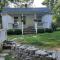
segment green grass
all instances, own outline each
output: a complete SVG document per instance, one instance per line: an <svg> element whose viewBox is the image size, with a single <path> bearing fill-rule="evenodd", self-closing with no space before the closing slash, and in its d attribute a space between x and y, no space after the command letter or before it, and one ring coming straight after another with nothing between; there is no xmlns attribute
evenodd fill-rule
<svg viewBox="0 0 60 60"><path fill-rule="evenodd" d="M42 33L35 35L36 34L26 35L21 36L23 35L10 35L8 36L8 40L13 40L13 39L19 43L24 44L29 44L38 46L47 47L53 47L51 48L56 47L60 47L60 31L55 31L57 32L49 33Z"/></svg>
<svg viewBox="0 0 60 60"><path fill-rule="evenodd" d="M5 60L14 60L11 55L6 55L5 58Z"/></svg>

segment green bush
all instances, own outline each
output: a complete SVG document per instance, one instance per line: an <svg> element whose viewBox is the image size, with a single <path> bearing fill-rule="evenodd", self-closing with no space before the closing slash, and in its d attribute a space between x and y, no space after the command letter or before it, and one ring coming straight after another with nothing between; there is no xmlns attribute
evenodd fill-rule
<svg viewBox="0 0 60 60"><path fill-rule="evenodd" d="M0 43L0 53L2 53L3 49L2 51L2 47Z"/></svg>
<svg viewBox="0 0 60 60"><path fill-rule="evenodd" d="M49 33L53 32L53 29L49 29L47 28L46 27L45 32L49 32Z"/></svg>
<svg viewBox="0 0 60 60"><path fill-rule="evenodd" d="M7 34L10 35L17 35L22 34L22 31L19 29L9 29L8 31L7 29Z"/></svg>
<svg viewBox="0 0 60 60"><path fill-rule="evenodd" d="M44 29L38 29L38 33L44 33Z"/></svg>
<svg viewBox="0 0 60 60"><path fill-rule="evenodd" d="M53 31L56 31L57 25L53 23L52 22L52 27Z"/></svg>
<svg viewBox="0 0 60 60"><path fill-rule="evenodd" d="M38 29L38 33L40 33L49 32L49 33L53 32L53 29L49 29L47 28L45 29Z"/></svg>
<svg viewBox="0 0 60 60"><path fill-rule="evenodd" d="M19 29L17 29L14 31L16 35L22 34L22 31Z"/></svg>
<svg viewBox="0 0 60 60"><path fill-rule="evenodd" d="M5 60L16 60L14 59L13 59L11 55L6 55L5 58Z"/></svg>

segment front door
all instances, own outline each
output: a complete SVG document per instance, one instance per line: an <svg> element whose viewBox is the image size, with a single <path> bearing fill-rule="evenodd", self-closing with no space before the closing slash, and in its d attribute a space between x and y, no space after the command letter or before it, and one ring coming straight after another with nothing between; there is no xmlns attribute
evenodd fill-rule
<svg viewBox="0 0 60 60"><path fill-rule="evenodd" d="M33 26L34 22L34 19L32 15L28 15L27 17L26 15L26 26Z"/></svg>

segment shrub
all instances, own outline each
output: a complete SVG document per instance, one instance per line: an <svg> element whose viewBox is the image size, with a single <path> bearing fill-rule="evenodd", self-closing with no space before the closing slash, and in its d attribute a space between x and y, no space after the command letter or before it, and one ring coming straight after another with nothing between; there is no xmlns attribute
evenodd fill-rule
<svg viewBox="0 0 60 60"><path fill-rule="evenodd" d="M7 29L7 34L10 34L8 35L13 34L14 30L13 32L13 29L9 29L8 31Z"/></svg>
<svg viewBox="0 0 60 60"><path fill-rule="evenodd" d="M15 29L15 31L14 31L16 35L22 34L22 31L19 29Z"/></svg>
<svg viewBox="0 0 60 60"><path fill-rule="evenodd" d="M5 58L5 60L14 60L14 57L13 59L11 55L6 55Z"/></svg>
<svg viewBox="0 0 60 60"><path fill-rule="evenodd" d="M46 27L45 32L49 32L49 33L53 32L53 29L49 29L47 28Z"/></svg>
<svg viewBox="0 0 60 60"><path fill-rule="evenodd" d="M38 29L38 33L44 33L44 29Z"/></svg>
<svg viewBox="0 0 60 60"><path fill-rule="evenodd" d="M19 29L9 29L8 31L7 29L7 34L10 35L17 35L22 34L21 30Z"/></svg>
<svg viewBox="0 0 60 60"><path fill-rule="evenodd" d="M57 26L55 25L57 24L52 23L52 30L55 31L56 31Z"/></svg>

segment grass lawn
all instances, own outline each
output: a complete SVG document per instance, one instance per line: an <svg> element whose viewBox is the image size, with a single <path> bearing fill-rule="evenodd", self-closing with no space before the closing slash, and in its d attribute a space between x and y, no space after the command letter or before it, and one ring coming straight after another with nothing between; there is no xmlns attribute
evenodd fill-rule
<svg viewBox="0 0 60 60"><path fill-rule="evenodd" d="M6 57L5 55L5 60L16 60L14 59L13 59L11 55L7 55Z"/></svg>
<svg viewBox="0 0 60 60"><path fill-rule="evenodd" d="M35 35L36 34L26 35L21 36L23 35L10 35L8 36L8 40L14 40L19 43L24 44L29 44L43 47L53 47L51 48L56 47L60 47L60 31L55 31L57 32L49 33L42 33Z"/></svg>

